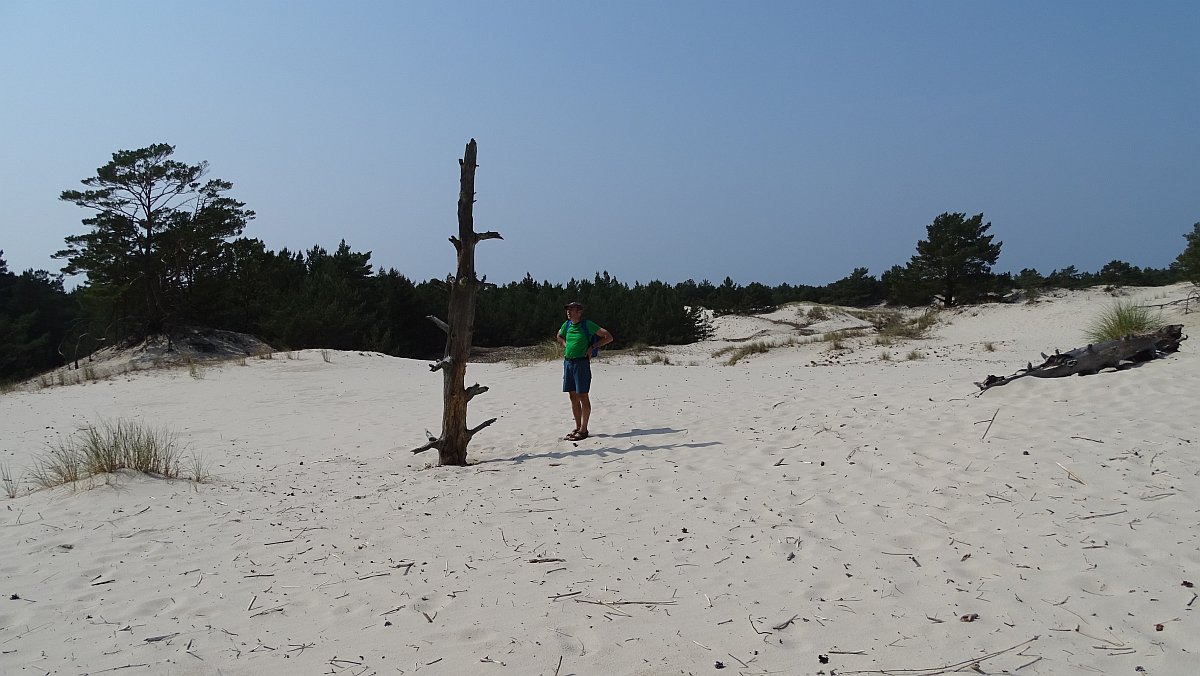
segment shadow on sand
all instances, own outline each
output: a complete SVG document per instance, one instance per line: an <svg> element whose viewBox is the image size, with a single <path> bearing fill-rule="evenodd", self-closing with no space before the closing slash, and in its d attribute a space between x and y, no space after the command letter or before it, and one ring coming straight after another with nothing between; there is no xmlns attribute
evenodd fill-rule
<svg viewBox="0 0 1200 676"><path fill-rule="evenodd" d="M626 448L609 447L591 448L586 447L560 451L553 451L542 453L524 453L508 458L496 458L480 461L480 465L503 462L522 463L529 460L546 459L562 459L574 457L596 456L601 457L618 456L633 452L658 451L691 448L702 448L719 445L719 441L654 445L639 444ZM612 439L630 438L649 435L681 433L687 431L668 428L640 429L635 428L627 432L609 435L601 434L592 434L589 439L607 438ZM562 440L555 443L568 444L588 443Z"/></svg>

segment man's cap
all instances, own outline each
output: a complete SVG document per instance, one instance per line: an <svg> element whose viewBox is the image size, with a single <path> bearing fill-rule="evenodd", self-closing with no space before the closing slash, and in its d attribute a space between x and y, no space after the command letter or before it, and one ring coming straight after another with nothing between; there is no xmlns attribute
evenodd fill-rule
<svg viewBox="0 0 1200 676"><path fill-rule="evenodd" d="M574 307L582 309L584 307L582 303L578 301L572 301L565 304L563 308L570 308Z"/></svg>

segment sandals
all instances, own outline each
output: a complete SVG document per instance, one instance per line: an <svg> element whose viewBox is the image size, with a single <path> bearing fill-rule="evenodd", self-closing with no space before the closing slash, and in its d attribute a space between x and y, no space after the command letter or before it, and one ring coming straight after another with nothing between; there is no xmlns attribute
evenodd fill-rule
<svg viewBox="0 0 1200 676"><path fill-rule="evenodd" d="M588 432L586 431L575 430L565 436L563 440L572 441L580 441L588 438Z"/></svg>

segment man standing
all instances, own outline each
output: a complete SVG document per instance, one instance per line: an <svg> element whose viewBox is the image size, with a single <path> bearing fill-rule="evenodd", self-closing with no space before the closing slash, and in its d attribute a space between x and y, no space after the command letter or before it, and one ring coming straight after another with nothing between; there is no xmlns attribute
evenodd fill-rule
<svg viewBox="0 0 1200 676"><path fill-rule="evenodd" d="M556 342L564 348L564 368L563 391L569 394L576 428L563 439L571 441L578 441L588 438L588 426L591 410L589 394L591 381L590 359L598 353L599 348L613 342L614 338L607 330L583 317L584 305L578 301L573 301L565 305L567 319L556 334Z"/></svg>

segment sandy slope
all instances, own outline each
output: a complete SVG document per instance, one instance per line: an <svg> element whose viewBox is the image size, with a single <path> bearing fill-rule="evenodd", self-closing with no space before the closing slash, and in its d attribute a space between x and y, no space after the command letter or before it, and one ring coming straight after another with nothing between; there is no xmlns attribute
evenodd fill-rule
<svg viewBox="0 0 1200 676"><path fill-rule="evenodd" d="M985 674L1185 674L1194 670L1200 603L1185 582L1200 582L1200 442L1195 403L1200 363L1192 340L1176 355L1131 370L1058 380L1023 379L975 397L974 380L1015 370L1044 351L1084 344L1078 328L1112 299L1092 290L1030 304L971 308L946 314L930 339L883 348L864 338L831 365L827 343L781 348L728 367L707 355L732 339L789 333L776 321L723 317L717 341L672 350L670 367L612 355L597 365L593 438L577 444L557 440L572 427L557 365L473 364L467 376L492 388L472 403L472 418L501 417L471 444L471 468L426 468L432 458L407 453L439 426L441 381L421 362L337 351L327 364L315 350L205 368L196 379L185 370L141 372L90 384L0 396L0 458L18 475L52 442L86 422L126 417L173 429L210 463L217 480L204 485L121 475L88 488L40 491L5 501L0 569L0 673L241 674L646 674L721 673L842 674L933 668L978 659ZM1184 294L1179 288L1134 290L1156 303ZM1197 334L1200 315L1170 316ZM903 360L914 348L927 358Z"/></svg>

